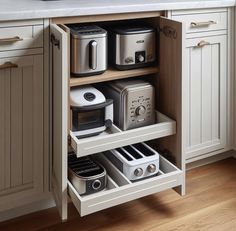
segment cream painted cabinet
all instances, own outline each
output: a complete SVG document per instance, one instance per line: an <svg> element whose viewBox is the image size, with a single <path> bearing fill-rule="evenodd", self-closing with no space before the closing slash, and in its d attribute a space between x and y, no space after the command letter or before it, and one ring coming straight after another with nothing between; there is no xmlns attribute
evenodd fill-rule
<svg viewBox="0 0 236 231"><path fill-rule="evenodd" d="M44 168L43 163L44 159L43 155L44 151L44 115L43 102L44 98L43 93L43 55L34 55L14 57L0 58L0 147L0 210L5 210L14 207L30 198L36 198L43 190L43 180Z"/></svg>
<svg viewBox="0 0 236 231"><path fill-rule="evenodd" d="M227 114L227 35L221 35L219 36L207 37L188 39L186 43L186 53L185 62L187 70L186 83L186 119L186 125L187 129L186 134L186 155L187 159L202 155L211 152L219 150L224 148L226 144Z"/></svg>
<svg viewBox="0 0 236 231"><path fill-rule="evenodd" d="M6 220L27 213L48 207L51 197L49 190L49 182L50 178L49 174L50 148L50 94L49 61L49 27L49 20L37 19L32 20L6 21L0 21L0 221Z"/></svg>
<svg viewBox="0 0 236 231"><path fill-rule="evenodd" d="M233 131L232 121L233 119L233 95L231 63L233 58L231 41L232 31L231 25L232 21L232 10L225 8L216 8L212 9L203 9L189 10L171 11L171 19L182 21L184 25L186 36L185 49L183 59L183 112L182 110L184 121L183 126L184 132L183 137L187 162L191 162L215 155L232 149Z"/></svg>
<svg viewBox="0 0 236 231"><path fill-rule="evenodd" d="M157 28L161 28L160 38L158 42L160 46L160 61L158 66L125 71L119 71L111 68L103 74L98 76L75 78L70 76L70 64L69 60L70 54L70 32L65 24L91 22L97 23L101 21L109 23L109 21L131 20L130 15L121 14L97 16L54 19L50 25L52 49L52 69L53 91L53 150L52 173L52 189L56 203L62 219L67 219L67 200L68 194L81 216L83 216L117 205L174 187L182 196L185 192L185 159L182 155L182 129L181 125L182 121L181 113L182 85L181 77L182 65L182 47L183 36L181 23L161 17L160 12L134 13L133 18L139 18L151 24ZM105 131L103 135L79 139L70 130L70 111L68 95L71 87L102 82L125 78L129 78L140 76L150 75L150 71L153 72L150 78L157 91L159 97L156 106L156 123L152 125L126 131L121 130L113 124L111 128ZM110 162L104 158L102 152L124 146L140 142L151 141L155 147L162 147L168 150L173 156L173 163L169 162L165 157L160 156L160 170L158 174L153 177L135 182L129 180ZM80 157L93 154L101 162L108 172L107 185L106 190L89 195L79 195L75 188L71 183L67 175L68 168L67 163L67 159L68 151L72 148L78 157Z"/></svg>

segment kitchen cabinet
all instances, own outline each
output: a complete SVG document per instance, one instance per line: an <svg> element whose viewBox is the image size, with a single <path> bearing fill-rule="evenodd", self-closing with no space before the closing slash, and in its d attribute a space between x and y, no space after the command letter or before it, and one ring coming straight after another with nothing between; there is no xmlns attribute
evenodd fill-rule
<svg viewBox="0 0 236 231"><path fill-rule="evenodd" d="M49 109L44 105L48 105L48 92L45 87L49 85L45 77L47 77L44 65L44 35L43 37L44 24L43 20L27 20L29 21L6 22L0 23L0 128L0 213L9 210L35 202L42 199L48 189L48 171L49 145L48 147L49 131L48 123L49 117Z"/></svg>
<svg viewBox="0 0 236 231"><path fill-rule="evenodd" d="M188 76L186 85L188 86L186 98L187 114L187 128L186 155L187 159L207 153L222 149L226 146L227 113L227 65L226 61L227 53L227 35L222 35L220 36L208 37L189 39L186 43L187 54L186 55L186 65L188 69Z"/></svg>
<svg viewBox="0 0 236 231"><path fill-rule="evenodd" d="M0 58L0 124L1 128L0 143L0 200L0 204L8 202L13 203L12 199L15 197L17 200L24 195L25 198L32 195L43 191L43 179L44 175L43 171L44 167L43 162L43 136L43 121L43 54L25 56Z"/></svg>
<svg viewBox="0 0 236 231"><path fill-rule="evenodd" d="M87 215L103 209L136 199L171 188L175 188L182 196L185 192L185 185L184 178L185 166L184 159L182 155L182 129L181 125L182 121L181 113L182 87L181 75L182 61L182 24L173 20L169 20L161 16L161 12L152 12L148 13L138 13L132 14L134 19L141 19L149 23L162 31L157 45L160 46L159 65L155 67L120 72L111 68L103 74L98 76L84 77L75 79L70 77L70 33L66 25L67 23L102 22L131 20L130 15L120 14L85 17L59 18L53 19L50 26L51 34L53 93L53 155L52 178L52 189L58 209L63 220L67 219L67 190L71 199L81 216ZM114 124L107 133L102 136L79 139L70 130L70 113L68 96L71 87L104 82L116 79L130 78L143 75L143 78L149 78L155 87L157 95L156 114L156 124L126 131L121 131ZM127 145L150 140L156 146L164 148L169 151L173 157L174 161L170 162L166 158L161 156L159 174L151 178L136 182L131 182L107 160L103 159L102 155L97 153ZM99 192L92 195L84 196L79 195L67 177L67 157L69 148L73 148L76 153L77 157L95 154L107 169L108 173L108 180L107 189L103 192Z"/></svg>
<svg viewBox="0 0 236 231"><path fill-rule="evenodd" d="M195 161L230 149L232 132L230 131L233 127L231 118L232 108L232 80L230 74L231 73L229 64L231 59L229 37L230 33L228 9L224 8L200 10L192 10L172 11L171 18L182 21L185 26L186 33L186 37L184 57L183 79L185 87L183 102L183 111L185 119L184 128L185 126L185 154L187 162Z"/></svg>

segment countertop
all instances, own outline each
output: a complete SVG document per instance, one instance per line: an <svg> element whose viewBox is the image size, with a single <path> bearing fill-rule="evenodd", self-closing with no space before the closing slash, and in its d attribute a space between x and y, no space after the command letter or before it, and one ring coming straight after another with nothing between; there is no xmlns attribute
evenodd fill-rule
<svg viewBox="0 0 236 231"><path fill-rule="evenodd" d="M0 21L9 20L29 19L61 17L70 16L94 15L103 14L120 13L133 12L156 11L167 10L190 9L205 8L224 7L228 7L235 6L236 0L57 0L53 1L31 0L0 0Z"/></svg>

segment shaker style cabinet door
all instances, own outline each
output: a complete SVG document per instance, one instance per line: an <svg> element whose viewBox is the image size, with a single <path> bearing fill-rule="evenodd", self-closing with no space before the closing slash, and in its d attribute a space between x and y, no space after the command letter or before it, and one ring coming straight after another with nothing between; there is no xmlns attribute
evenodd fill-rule
<svg viewBox="0 0 236 231"><path fill-rule="evenodd" d="M43 149L44 145L43 138L44 127L43 92L43 55L32 55L27 56L4 58L0 58L0 147L0 211L19 206L39 194L43 192Z"/></svg>
<svg viewBox="0 0 236 231"><path fill-rule="evenodd" d="M186 125L187 129L186 134L186 158L189 159L193 158L215 151L225 148L226 142L226 135L227 101L227 97L226 93L227 85L227 35L223 35L219 36L191 39L187 40L185 63L186 83L187 88L185 92L186 114Z"/></svg>

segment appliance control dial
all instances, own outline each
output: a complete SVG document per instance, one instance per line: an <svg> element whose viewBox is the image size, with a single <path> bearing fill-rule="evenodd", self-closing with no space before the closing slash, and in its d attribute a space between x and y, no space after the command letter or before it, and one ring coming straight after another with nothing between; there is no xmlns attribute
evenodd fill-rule
<svg viewBox="0 0 236 231"><path fill-rule="evenodd" d="M101 186L101 181L100 180L96 180L92 183L92 187L94 190L98 190Z"/></svg>
<svg viewBox="0 0 236 231"><path fill-rule="evenodd" d="M155 164L151 164L147 167L147 171L150 173L154 173L156 170L156 165Z"/></svg>
<svg viewBox="0 0 236 231"><path fill-rule="evenodd" d="M136 170L135 168L134 174L135 176L139 177L143 175L143 169L141 168L137 168Z"/></svg>
<svg viewBox="0 0 236 231"><path fill-rule="evenodd" d="M144 62L145 59L143 55L142 57L141 53L138 57L139 62Z"/></svg>
<svg viewBox="0 0 236 231"><path fill-rule="evenodd" d="M138 106L136 109L136 115L139 115L137 116L145 114L146 110L147 109L143 106Z"/></svg>
<svg viewBox="0 0 236 231"><path fill-rule="evenodd" d="M95 94L94 94L91 92L87 92L84 94L84 98L88 101L90 102L94 100L95 100L96 97Z"/></svg>

